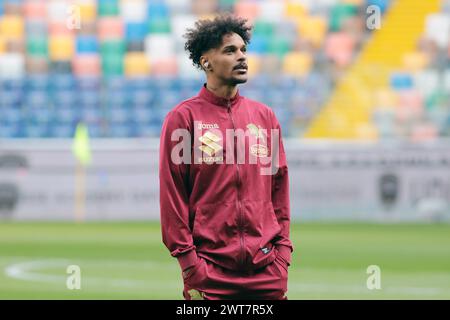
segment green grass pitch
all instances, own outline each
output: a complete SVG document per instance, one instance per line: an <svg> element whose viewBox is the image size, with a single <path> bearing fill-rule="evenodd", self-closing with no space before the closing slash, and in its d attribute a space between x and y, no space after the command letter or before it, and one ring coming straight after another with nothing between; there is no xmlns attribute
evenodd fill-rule
<svg viewBox="0 0 450 320"><path fill-rule="evenodd" d="M161 242L160 227L158 223L87 223L83 224L65 223L30 223L2 222L0 226L0 299L182 299L182 280L178 264ZM450 299L450 225L428 224L396 224L392 225L352 223L296 223L291 226L291 234L295 247L292 266L289 271L289 299ZM68 265L78 265L81 269L81 290L68 290L66 286ZM381 270L381 290L369 290L366 285L368 265L378 265Z"/></svg>

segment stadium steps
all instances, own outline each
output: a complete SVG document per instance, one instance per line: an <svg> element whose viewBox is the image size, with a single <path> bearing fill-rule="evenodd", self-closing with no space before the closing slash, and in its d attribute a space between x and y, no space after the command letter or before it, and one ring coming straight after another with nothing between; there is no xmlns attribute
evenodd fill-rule
<svg viewBox="0 0 450 320"><path fill-rule="evenodd" d="M370 117L373 106L373 93L379 88L385 88L389 86L389 78L392 71L400 69L403 63L402 59L406 53L414 51L416 44L424 29L425 20L427 15L439 11L440 0L398 0L393 3L384 16L379 30L375 30L355 62L337 84L333 93L321 110L317 117L313 121L303 137L310 138L347 139L355 140L360 139L377 139L376 130L372 127Z"/></svg>

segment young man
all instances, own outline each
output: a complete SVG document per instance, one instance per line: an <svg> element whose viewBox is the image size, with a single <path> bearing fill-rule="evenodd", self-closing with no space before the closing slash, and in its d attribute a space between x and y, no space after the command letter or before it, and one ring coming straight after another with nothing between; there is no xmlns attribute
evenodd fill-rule
<svg viewBox="0 0 450 320"><path fill-rule="evenodd" d="M159 163L161 224L163 241L173 256L177 258L181 267L184 284L183 294L185 299L286 299L288 273L293 247L289 238L290 214L288 171L279 122L270 108L240 95L236 85L247 82L247 67L246 46L249 42L251 27L246 25L246 20L223 14L212 20L202 20L197 22L194 29L187 29L185 47L195 65L205 71L207 80L197 96L182 102L169 112L164 121L161 134Z"/></svg>

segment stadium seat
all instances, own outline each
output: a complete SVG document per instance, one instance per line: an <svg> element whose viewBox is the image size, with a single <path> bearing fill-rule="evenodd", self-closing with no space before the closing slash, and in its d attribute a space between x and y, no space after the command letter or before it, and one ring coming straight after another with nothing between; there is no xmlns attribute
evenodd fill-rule
<svg viewBox="0 0 450 320"><path fill-rule="evenodd" d="M293 19L298 20L302 18L308 14L308 11L306 6L302 3L297 1L294 1L290 0L292 1L287 1L285 9L285 16Z"/></svg>
<svg viewBox="0 0 450 320"><path fill-rule="evenodd" d="M267 37L255 35L252 39L252 40L248 46L248 51L249 53L260 54L265 54L268 50L268 46L269 42Z"/></svg>
<svg viewBox="0 0 450 320"><path fill-rule="evenodd" d="M54 124L60 124L62 125L71 124L75 123L76 119L80 117L80 114L79 109L73 106L68 106L60 105L56 104L56 106L54 110Z"/></svg>
<svg viewBox="0 0 450 320"><path fill-rule="evenodd" d="M268 55L262 56L261 61L261 73L269 75L274 75L278 74L280 69L281 69L281 59L279 56L272 54L273 55Z"/></svg>
<svg viewBox="0 0 450 320"><path fill-rule="evenodd" d="M97 10L98 16L104 18L102 17L118 16L120 12L119 0L99 0L98 3Z"/></svg>
<svg viewBox="0 0 450 320"><path fill-rule="evenodd" d="M411 141L415 142L419 142L432 141L436 140L438 136L438 130L434 124L425 122L423 123L417 124L412 127L411 134Z"/></svg>
<svg viewBox="0 0 450 320"><path fill-rule="evenodd" d="M12 124L16 124L20 122L24 116L21 108L7 106L3 104L1 100L0 101L0 126L5 125Z"/></svg>
<svg viewBox="0 0 450 320"><path fill-rule="evenodd" d="M181 47L183 43L184 45L185 39L182 37L185 33L187 28L193 28L197 20L196 16L189 14L177 14L172 17L171 22L171 26L172 34L175 38L176 43L181 45L179 46Z"/></svg>
<svg viewBox="0 0 450 320"><path fill-rule="evenodd" d="M50 77L47 75L29 75L25 80L25 89L28 90L38 90L45 91L49 90L50 86Z"/></svg>
<svg viewBox="0 0 450 320"><path fill-rule="evenodd" d="M426 20L426 26L425 33L430 39L434 40L437 45L441 48L448 48L449 43L450 31L450 16L441 13L437 13L428 16Z"/></svg>
<svg viewBox="0 0 450 320"><path fill-rule="evenodd" d="M283 1L263 1L259 4L258 17L264 20L277 23L285 18L286 6L285 2Z"/></svg>
<svg viewBox="0 0 450 320"><path fill-rule="evenodd" d="M0 18L0 34L2 34L4 38L8 39L12 39L23 38L24 36L24 31L25 27L24 25L24 21L22 17L18 15L5 15Z"/></svg>
<svg viewBox="0 0 450 320"><path fill-rule="evenodd" d="M439 75L436 71L431 69L427 69L416 73L415 75L414 73L414 84L417 89L425 96L426 96L435 91L438 87L440 82Z"/></svg>
<svg viewBox="0 0 450 320"><path fill-rule="evenodd" d="M141 52L145 51L145 45L143 41L131 40L133 41L127 41L126 46L126 51L129 52Z"/></svg>
<svg viewBox="0 0 450 320"><path fill-rule="evenodd" d="M31 91L28 91L25 97L24 102L25 106L31 108L45 108L49 106L49 97L46 90L40 91L42 90L35 90Z"/></svg>
<svg viewBox="0 0 450 320"><path fill-rule="evenodd" d="M17 78L23 78L25 73L25 62L23 54L11 53L6 53L1 55L0 56L0 78L6 78L10 79Z"/></svg>
<svg viewBox="0 0 450 320"><path fill-rule="evenodd" d="M47 18L51 21L56 21L65 20L61 18L67 16L67 5L64 1L56 0L48 0L47 3Z"/></svg>
<svg viewBox="0 0 450 320"><path fill-rule="evenodd" d="M27 37L40 38L44 37L47 38L48 30L48 26L47 21L43 20L26 20L25 23L25 32L27 36Z"/></svg>
<svg viewBox="0 0 450 320"><path fill-rule="evenodd" d="M157 17L153 18L150 18L149 25L149 34L170 34L171 32L171 28L170 19L169 19L165 17Z"/></svg>
<svg viewBox="0 0 450 320"><path fill-rule="evenodd" d="M398 105L398 97L397 93L389 88L381 88L374 92L374 103L375 107L377 107L385 109L391 109Z"/></svg>
<svg viewBox="0 0 450 320"><path fill-rule="evenodd" d="M113 108L108 108L107 113L107 117L110 122L115 125L118 124L124 124L131 120L132 115L130 114L129 110L125 107L115 107Z"/></svg>
<svg viewBox="0 0 450 320"><path fill-rule="evenodd" d="M147 76L150 72L150 64L147 57L144 53L134 52L129 52L125 55L125 59L124 63L125 67L125 75L129 77L143 76Z"/></svg>
<svg viewBox="0 0 450 320"><path fill-rule="evenodd" d="M26 19L45 19L47 14L47 10L46 3L43 1L25 0L23 6L23 12Z"/></svg>
<svg viewBox="0 0 450 320"><path fill-rule="evenodd" d="M31 56L31 55L26 58L26 70L27 74L31 76L36 75L44 75L49 73L49 68L48 59L47 57L37 56Z"/></svg>
<svg viewBox="0 0 450 320"><path fill-rule="evenodd" d="M126 22L125 25L125 37L127 41L142 41L145 39L148 29L148 27L146 23L142 22Z"/></svg>
<svg viewBox="0 0 450 320"><path fill-rule="evenodd" d="M98 36L100 41L115 40L119 40L123 38L124 34L124 25L123 20L119 17L100 17L98 24Z"/></svg>
<svg viewBox="0 0 450 320"><path fill-rule="evenodd" d="M49 128L49 133L52 137L57 138L71 138L74 136L76 127L75 124L66 124L54 123L56 124L52 124Z"/></svg>
<svg viewBox="0 0 450 320"><path fill-rule="evenodd" d="M169 34L152 34L147 36L145 40L145 50L149 57L154 58L163 58L169 56L174 56L176 51L175 48L175 42L173 37Z"/></svg>
<svg viewBox="0 0 450 320"><path fill-rule="evenodd" d="M6 40L0 33L0 54L4 54L2 53L6 52Z"/></svg>
<svg viewBox="0 0 450 320"><path fill-rule="evenodd" d="M258 54L249 53L247 55L248 73L249 77L254 77L261 73L261 56Z"/></svg>
<svg viewBox="0 0 450 320"><path fill-rule="evenodd" d="M187 13L185 12L190 12L190 9L192 4L192 0L164 0L167 5L172 15L179 15Z"/></svg>
<svg viewBox="0 0 450 320"><path fill-rule="evenodd" d="M427 55L423 53L419 52L412 52L407 54L406 54L403 59L403 63L406 70L410 72L417 72L426 68L429 61L429 59Z"/></svg>
<svg viewBox="0 0 450 320"><path fill-rule="evenodd" d="M146 21L147 17L148 10L148 6L147 1L143 0L134 0L130 1L120 1L120 13L125 22L127 23L131 22L136 23L140 23Z"/></svg>
<svg viewBox="0 0 450 320"><path fill-rule="evenodd" d="M82 121L88 124L96 124L100 123L103 118L103 114L101 109L97 106L98 107L91 107L87 106L89 107L82 107L80 110L81 117Z"/></svg>
<svg viewBox="0 0 450 320"><path fill-rule="evenodd" d="M97 53L98 51L98 42L96 37L94 36L78 36L76 39L76 53L79 54L88 54Z"/></svg>
<svg viewBox="0 0 450 320"><path fill-rule="evenodd" d="M390 80L391 87L395 90L410 89L413 87L413 79L411 75L407 73L397 72L396 72L391 75Z"/></svg>
<svg viewBox="0 0 450 320"><path fill-rule="evenodd" d="M135 137L137 134L136 130L136 126L132 123L126 123L124 124L118 124L110 125L108 129L107 130L108 136L115 138L124 138Z"/></svg>
<svg viewBox="0 0 450 320"><path fill-rule="evenodd" d="M339 66L346 66L350 64L352 60L355 43L354 39L348 34L343 32L337 32L335 33L330 33L327 37L325 43L325 52L326 56L336 63Z"/></svg>
<svg viewBox="0 0 450 320"><path fill-rule="evenodd" d="M74 45L74 41L73 37L67 36L51 36L49 41L49 45L50 59L58 61L66 61L71 60L74 54L75 50Z"/></svg>
<svg viewBox="0 0 450 320"><path fill-rule="evenodd" d="M180 77L191 78L197 78L197 79L202 77L202 71L198 70L197 68L193 66L192 61L188 59L188 57L183 53L177 53L176 55L177 63L179 74Z"/></svg>
<svg viewBox="0 0 450 320"><path fill-rule="evenodd" d="M249 23L253 23L260 13L260 3L256 1L246 0L236 1L234 8L234 13L238 16L248 19Z"/></svg>
<svg viewBox="0 0 450 320"><path fill-rule="evenodd" d="M46 37L39 36L41 37L27 37L27 54L33 56L39 56L48 57L48 41Z"/></svg>
<svg viewBox="0 0 450 320"><path fill-rule="evenodd" d="M315 47L319 47L323 43L327 29L327 22L325 18L318 16L308 16L298 21L298 31L299 35L305 39L310 41Z"/></svg>
<svg viewBox="0 0 450 320"><path fill-rule="evenodd" d="M366 5L367 7L373 5L378 7L383 14L387 9L389 5L390 1L391 0L366 0Z"/></svg>
<svg viewBox="0 0 450 320"><path fill-rule="evenodd" d="M304 52L292 52L287 54L285 58L284 58L282 70L284 74L296 77L303 77L307 75L310 71L312 67L313 61L311 54Z"/></svg>
<svg viewBox="0 0 450 320"><path fill-rule="evenodd" d="M96 1L94 0L90 0L86 1L86 0L77 3L80 15L80 18L82 22L90 22L95 21L95 20L97 16L97 12ZM67 17L67 12L66 15Z"/></svg>
<svg viewBox="0 0 450 320"><path fill-rule="evenodd" d="M334 6L331 10L330 17L330 22L329 26L331 31L338 31L340 30L347 19L356 15L358 10L358 8L355 4L347 3L339 3Z"/></svg>
<svg viewBox="0 0 450 320"><path fill-rule="evenodd" d="M73 62L73 71L76 76L99 76L101 72L100 56L96 54L82 54L74 57Z"/></svg>
<svg viewBox="0 0 450 320"><path fill-rule="evenodd" d="M52 75L51 78L52 80L50 84L52 92L57 92L63 90L73 90L75 93L75 88L76 84L75 80L73 76L69 74L63 75L65 74L61 74L59 75Z"/></svg>
<svg viewBox="0 0 450 320"><path fill-rule="evenodd" d="M274 37L269 40L267 49L267 53L270 55L275 55L282 59L292 48L292 46L288 38L286 37Z"/></svg>

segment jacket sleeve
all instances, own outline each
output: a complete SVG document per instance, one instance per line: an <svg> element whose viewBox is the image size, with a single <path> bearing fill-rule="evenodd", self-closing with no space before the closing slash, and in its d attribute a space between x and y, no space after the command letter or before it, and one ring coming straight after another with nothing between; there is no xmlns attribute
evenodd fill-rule
<svg viewBox="0 0 450 320"><path fill-rule="evenodd" d="M164 120L160 138L159 161L160 201L160 211L162 238L164 243L169 250L172 256L177 258L180 265L183 271L196 264L198 259L193 242L192 233L189 226L189 190L188 185L189 167L189 163L182 163L178 164L172 160L171 156L175 146L180 144L184 138L174 136L174 141L172 141L172 133L177 129L186 129L189 133L189 125L180 112L175 111L171 111ZM181 155L183 153L175 152Z"/></svg>
<svg viewBox="0 0 450 320"><path fill-rule="evenodd" d="M281 127L274 113L272 111L272 116L274 128L278 130L278 151L275 147L274 151L279 153L278 169L272 177L272 202L277 219L281 229L279 236L276 238L275 245L277 248L281 257L285 260L289 266L291 262L291 254L293 250L293 246L290 237L290 203L289 184L288 167L282 137Z"/></svg>

